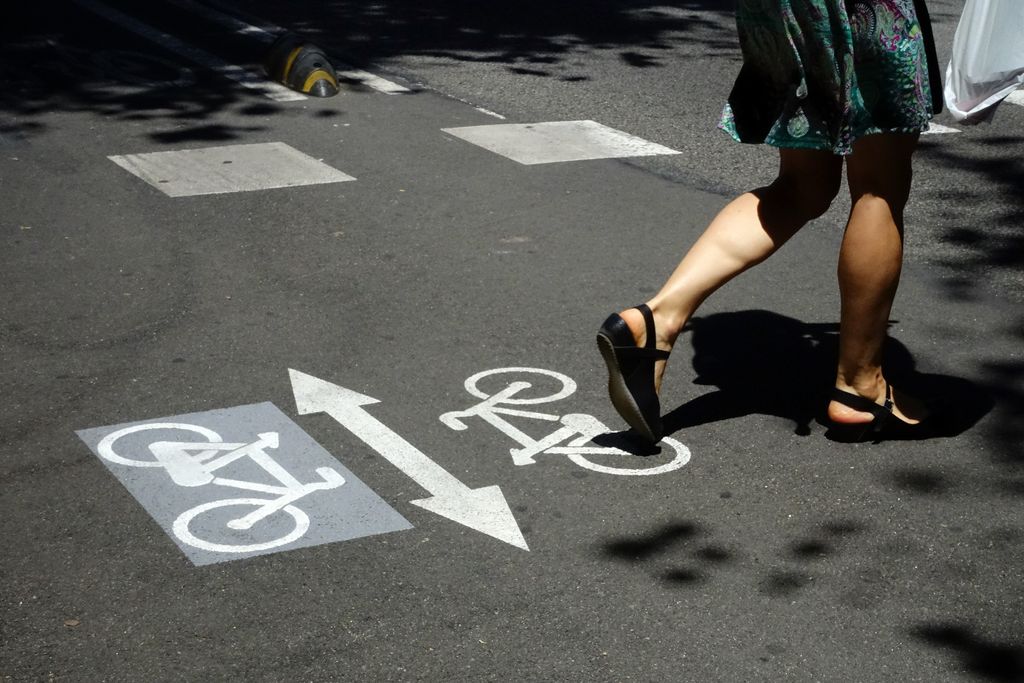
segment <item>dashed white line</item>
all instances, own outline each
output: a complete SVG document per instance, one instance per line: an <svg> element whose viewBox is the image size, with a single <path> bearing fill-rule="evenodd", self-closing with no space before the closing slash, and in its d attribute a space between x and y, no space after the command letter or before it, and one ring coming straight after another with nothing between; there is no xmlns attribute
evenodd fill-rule
<svg viewBox="0 0 1024 683"><path fill-rule="evenodd" d="M506 117L500 114L485 108L481 107L475 107L476 110L487 115L497 118L501 120L506 120Z"/></svg>
<svg viewBox="0 0 1024 683"><path fill-rule="evenodd" d="M222 75L275 101L290 101L305 100L306 96L267 80L261 75L236 65L230 64L207 52L109 7L93 0L73 0L76 4L122 27Z"/></svg>
<svg viewBox="0 0 1024 683"><path fill-rule="evenodd" d="M342 64L335 64L337 74L343 79L348 79L357 81L366 86L381 93L391 95L408 93L412 92L410 89L383 78L362 70L351 68L337 68Z"/></svg>

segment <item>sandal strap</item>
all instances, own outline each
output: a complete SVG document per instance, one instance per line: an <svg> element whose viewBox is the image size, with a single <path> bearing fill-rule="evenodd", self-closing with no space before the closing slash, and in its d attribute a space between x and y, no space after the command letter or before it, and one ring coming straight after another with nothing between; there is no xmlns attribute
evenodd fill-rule
<svg viewBox="0 0 1024 683"><path fill-rule="evenodd" d="M657 349L650 349L646 347L624 346L614 346L616 354L624 358L652 358L656 360L667 359L670 355L669 351Z"/></svg>
<svg viewBox="0 0 1024 683"><path fill-rule="evenodd" d="M656 334L653 313L647 305L643 303L634 308L640 311L643 317L645 325L645 348L651 349L655 348L656 340Z"/></svg>
<svg viewBox="0 0 1024 683"><path fill-rule="evenodd" d="M641 352L637 354L638 356L659 359L667 359L670 355L669 351L661 350L656 348L656 331L653 313L649 307L644 303L633 307L641 312L645 325L645 346L637 350Z"/></svg>
<svg viewBox="0 0 1024 683"><path fill-rule="evenodd" d="M634 307L641 312L645 322L646 338L644 346L637 346L633 333L624 320L617 314L610 315L599 332L599 336L605 337L615 351L616 356L622 359L636 360L645 359L662 360L670 358L670 351L663 350L656 348L655 327L652 313L647 305L642 304Z"/></svg>
<svg viewBox="0 0 1024 683"><path fill-rule="evenodd" d="M831 399L858 411L871 413L876 418L883 418L891 414L892 401L891 400L891 390L887 389L887 396L886 405L882 406L864 397L841 390L837 388L833 388L831 395Z"/></svg>

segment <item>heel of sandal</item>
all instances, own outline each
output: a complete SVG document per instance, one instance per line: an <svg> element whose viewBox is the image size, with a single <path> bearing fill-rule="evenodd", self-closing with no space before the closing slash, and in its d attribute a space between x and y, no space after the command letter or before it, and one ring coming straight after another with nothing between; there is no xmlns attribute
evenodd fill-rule
<svg viewBox="0 0 1024 683"><path fill-rule="evenodd" d="M831 422L828 428L824 433L824 437L829 440L842 443L858 443L870 440L873 431L872 428L873 422L862 423L858 424L847 424Z"/></svg>

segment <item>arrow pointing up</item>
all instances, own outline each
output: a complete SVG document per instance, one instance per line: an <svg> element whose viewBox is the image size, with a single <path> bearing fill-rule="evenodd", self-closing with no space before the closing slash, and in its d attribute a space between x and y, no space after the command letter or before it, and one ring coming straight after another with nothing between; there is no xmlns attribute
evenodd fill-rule
<svg viewBox="0 0 1024 683"><path fill-rule="evenodd" d="M289 372L298 413L302 415L325 412L430 493L430 497L409 502L463 525L525 550L530 550L499 486L490 486L478 489L470 489L392 430L364 410L363 406L375 404L378 400L290 368Z"/></svg>

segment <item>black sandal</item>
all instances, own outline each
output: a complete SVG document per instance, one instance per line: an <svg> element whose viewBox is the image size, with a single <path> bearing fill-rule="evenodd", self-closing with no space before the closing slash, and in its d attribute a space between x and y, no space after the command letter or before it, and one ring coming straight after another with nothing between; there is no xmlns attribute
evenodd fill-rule
<svg viewBox="0 0 1024 683"><path fill-rule="evenodd" d="M885 401L882 406L869 399L833 387L830 399L855 410L872 414L873 418L870 422L853 424L835 422L830 420L828 429L825 433L825 437L831 440L843 442L860 442L870 440L876 443L886 440L913 440L927 438L934 435L932 420L927 418L917 423L909 423L893 415L893 402L891 386L886 381Z"/></svg>
<svg viewBox="0 0 1024 683"><path fill-rule="evenodd" d="M597 337L599 349L607 365L609 376L609 394L614 407L627 424L644 437L654 443L660 440L663 430L660 415L660 402L654 383L655 364L658 360L667 359L671 352L657 349L653 315L646 303L635 307L643 315L646 329L646 341L643 347L638 346L628 325L618 314L611 314L600 328Z"/></svg>

